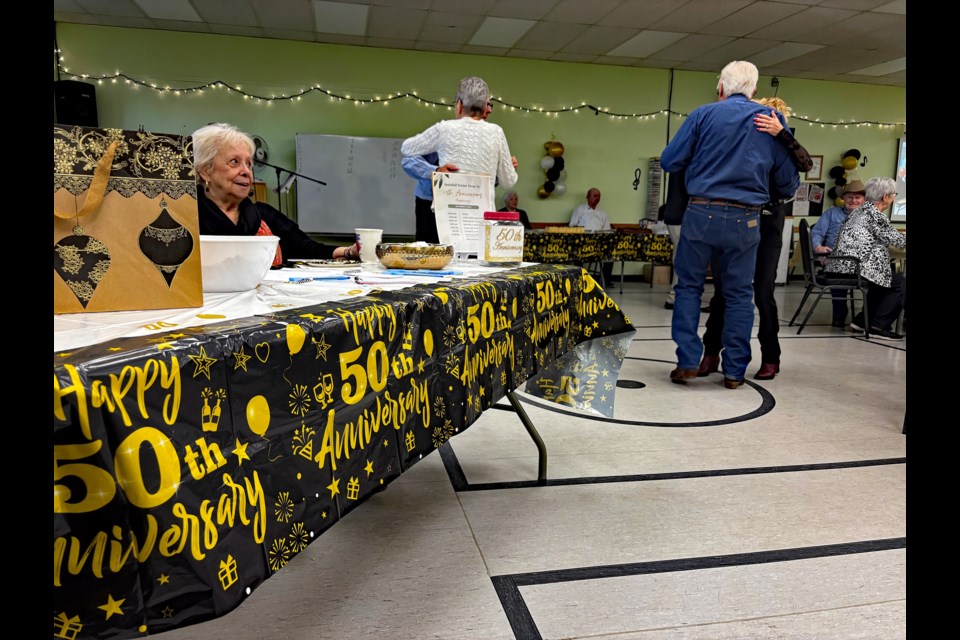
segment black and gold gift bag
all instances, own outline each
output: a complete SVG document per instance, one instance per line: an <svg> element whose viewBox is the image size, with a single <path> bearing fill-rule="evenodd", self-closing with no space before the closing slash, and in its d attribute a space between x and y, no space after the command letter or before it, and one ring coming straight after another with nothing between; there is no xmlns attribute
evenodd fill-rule
<svg viewBox="0 0 960 640"><path fill-rule="evenodd" d="M203 305L196 182L193 166L191 139L187 136L75 126L54 126L54 313L64 313L194 307Z"/></svg>

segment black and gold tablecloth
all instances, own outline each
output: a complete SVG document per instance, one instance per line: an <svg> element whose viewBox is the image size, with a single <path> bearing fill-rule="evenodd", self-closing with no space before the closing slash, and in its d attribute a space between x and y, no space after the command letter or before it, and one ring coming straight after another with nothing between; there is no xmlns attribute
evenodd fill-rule
<svg viewBox="0 0 960 640"><path fill-rule="evenodd" d="M656 264L671 264L673 247L669 236L650 233L623 233L618 231L582 233L562 233L546 232L534 230L526 233L524 237L524 261L543 263L577 263L597 261L629 261L650 262Z"/></svg>
<svg viewBox="0 0 960 640"><path fill-rule="evenodd" d="M618 307L581 268L541 264L486 277L426 285L189 329L157 337L124 338L54 355L54 470L53 617L55 638L133 638L203 621L233 610L257 587L342 517L454 435L473 424L482 412L529 378L537 377L541 396L573 404L598 390L596 367L579 367L584 378L545 375L559 358L585 344L616 345L617 365L625 354L622 337L633 328Z"/></svg>

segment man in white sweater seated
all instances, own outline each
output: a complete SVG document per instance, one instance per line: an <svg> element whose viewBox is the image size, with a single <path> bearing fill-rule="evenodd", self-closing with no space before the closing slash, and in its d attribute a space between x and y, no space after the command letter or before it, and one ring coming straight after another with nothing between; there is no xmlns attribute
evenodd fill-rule
<svg viewBox="0 0 960 640"><path fill-rule="evenodd" d="M582 226L587 231L611 230L608 214L602 209L598 207L601 197L601 192L597 187L591 187L586 194L586 203L580 205L573 211L569 224L571 226ZM605 286L612 281L613 262L604 262L602 269Z"/></svg>

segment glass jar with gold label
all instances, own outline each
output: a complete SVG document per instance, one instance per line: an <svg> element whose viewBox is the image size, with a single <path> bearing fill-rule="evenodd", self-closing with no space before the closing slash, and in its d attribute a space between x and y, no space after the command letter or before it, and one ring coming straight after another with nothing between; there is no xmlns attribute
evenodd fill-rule
<svg viewBox="0 0 960 640"><path fill-rule="evenodd" d="M524 237L524 228L519 219L519 213L506 211L490 212L484 212L483 245L483 255L481 261L484 265L493 266L510 267L519 266L523 259Z"/></svg>

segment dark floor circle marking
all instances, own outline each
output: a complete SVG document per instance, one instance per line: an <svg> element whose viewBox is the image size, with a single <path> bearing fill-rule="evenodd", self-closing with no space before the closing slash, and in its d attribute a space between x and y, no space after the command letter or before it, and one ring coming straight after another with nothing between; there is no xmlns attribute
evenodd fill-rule
<svg viewBox="0 0 960 640"><path fill-rule="evenodd" d="M776 402L772 394L763 387L745 379L743 385L755 390L761 396L761 404L757 409L742 415L720 420L696 422L653 422L638 420L628 420L588 414L562 408L556 405L538 402L536 398L523 393L517 395L521 402L542 409L583 419L618 424L659 427L701 427L725 425L748 421L769 413L776 406ZM675 362L649 358L628 357L624 360L637 360L664 363L675 367ZM730 390L729 393L739 393L739 390ZM646 386L641 383L635 383L642 385L640 389ZM693 385L697 384L694 380Z"/></svg>
<svg viewBox="0 0 960 640"><path fill-rule="evenodd" d="M617 380L616 386L620 388L635 389L644 388L647 386L643 383L638 381L632 380Z"/></svg>

